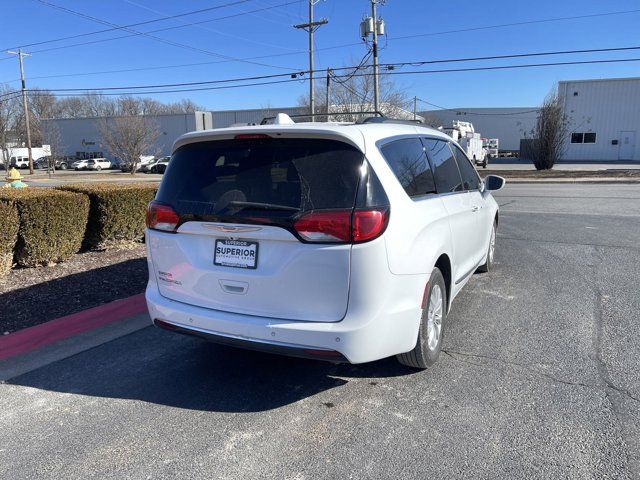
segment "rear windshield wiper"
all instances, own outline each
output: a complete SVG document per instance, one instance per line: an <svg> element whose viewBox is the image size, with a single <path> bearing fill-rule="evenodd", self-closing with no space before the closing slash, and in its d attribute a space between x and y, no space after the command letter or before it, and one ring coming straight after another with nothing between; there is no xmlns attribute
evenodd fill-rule
<svg viewBox="0 0 640 480"><path fill-rule="evenodd" d="M230 201L226 206L237 206L268 210L300 211L301 208L284 205L275 204L267 203L254 202L242 201Z"/></svg>

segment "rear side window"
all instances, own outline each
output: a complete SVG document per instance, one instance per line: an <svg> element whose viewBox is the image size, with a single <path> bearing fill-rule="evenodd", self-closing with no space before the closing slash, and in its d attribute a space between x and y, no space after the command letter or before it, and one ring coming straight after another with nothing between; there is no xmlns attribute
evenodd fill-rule
<svg viewBox="0 0 640 480"><path fill-rule="evenodd" d="M424 139L428 154L434 170L434 175L436 187L438 193L446 193L463 191L463 187L461 177L453 154L446 141L430 139Z"/></svg>
<svg viewBox="0 0 640 480"><path fill-rule="evenodd" d="M480 181L475 169L467 157L461 149L453 144L449 144L454 153L463 182L463 188L466 190L477 190L479 187Z"/></svg>
<svg viewBox="0 0 640 480"><path fill-rule="evenodd" d="M436 192L434 178L425 152L425 148L419 138L407 138L391 142L381 147L382 154L408 195L412 197Z"/></svg>
<svg viewBox="0 0 640 480"><path fill-rule="evenodd" d="M261 139L225 140L202 142L184 145L174 152L158 192L156 199L173 207L178 214L199 217L216 216L233 217L288 218L301 212L320 209L353 208L364 157L361 151L343 142L319 139L287 139L267 138Z"/></svg>

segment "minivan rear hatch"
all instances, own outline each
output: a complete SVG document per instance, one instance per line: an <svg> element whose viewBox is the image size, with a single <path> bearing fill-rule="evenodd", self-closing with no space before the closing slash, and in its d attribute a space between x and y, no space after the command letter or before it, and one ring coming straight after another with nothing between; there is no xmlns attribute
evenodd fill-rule
<svg viewBox="0 0 640 480"><path fill-rule="evenodd" d="M364 154L351 144L336 139L318 138L283 138L276 135L248 134L229 139L199 141L182 145L174 152L156 197L156 204L177 214L175 231L168 233L149 231L149 247L161 295L173 300L216 310L274 318L308 321L340 321L346 313L349 291L351 242L334 240L342 235L338 218L332 231L303 237L296 229L300 219L315 215L311 221L306 221L305 228L313 230L314 221L350 212L354 209L363 171L367 170Z"/></svg>

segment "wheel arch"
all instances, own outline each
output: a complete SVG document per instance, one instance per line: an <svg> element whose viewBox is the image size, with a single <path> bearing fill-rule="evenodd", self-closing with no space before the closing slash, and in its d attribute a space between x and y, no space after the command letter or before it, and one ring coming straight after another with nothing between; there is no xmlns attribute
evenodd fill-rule
<svg viewBox="0 0 640 480"><path fill-rule="evenodd" d="M451 304L452 280L452 267L450 258L448 254L442 253L438 258L435 263L434 267L439 268L444 278L447 298L447 304L449 308Z"/></svg>

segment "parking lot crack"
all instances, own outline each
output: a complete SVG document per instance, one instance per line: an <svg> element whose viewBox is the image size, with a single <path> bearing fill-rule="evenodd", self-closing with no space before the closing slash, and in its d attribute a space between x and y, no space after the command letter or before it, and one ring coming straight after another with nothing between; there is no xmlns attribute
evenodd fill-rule
<svg viewBox="0 0 640 480"><path fill-rule="evenodd" d="M515 373L521 373L514 371L514 367L525 370L526 372L543 377L554 382L572 386L576 386L589 388L602 389L602 385L578 382L562 379L550 374L541 371L529 365L511 361L498 357L493 357L493 356L448 350L441 350L448 356L455 360L474 365L487 367L492 365L485 363L476 363L468 360L468 358L475 358L488 360L502 364L511 367L511 371Z"/></svg>
<svg viewBox="0 0 640 480"><path fill-rule="evenodd" d="M611 394L611 390L615 391L632 400L640 403L640 399L636 397L627 390L614 384L610 376L607 365L603 357L604 315L605 308L608 297L604 294L596 280L594 283L594 302L593 313L594 321L592 341L593 357L599 378L604 387L605 395L607 400L611 406L612 413L616 419L618 424L619 435L625 446L626 464L628 469L637 470L637 463L632 460L629 450L630 440L625 429L625 419L618 398ZM605 260L603 252L595 245L593 251L597 261L594 267L594 278L598 278L599 267L604 264Z"/></svg>

